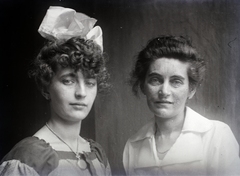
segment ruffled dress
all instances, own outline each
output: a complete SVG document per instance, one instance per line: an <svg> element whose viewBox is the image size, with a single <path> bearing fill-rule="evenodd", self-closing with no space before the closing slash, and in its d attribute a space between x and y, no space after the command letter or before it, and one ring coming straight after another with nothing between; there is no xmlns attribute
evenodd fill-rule
<svg viewBox="0 0 240 176"><path fill-rule="evenodd" d="M63 151L57 151L53 149L50 145L43 140L36 137L29 137L24 139L15 145L11 151L2 159L0 167L0 176L30 176L75 176L79 175L84 176L88 176L111 175L110 167L106 156L102 148L99 144L92 140L86 139L89 143L91 151L89 152L83 152L80 159L86 163L87 167L83 169L78 166L77 162L77 158L73 152Z"/></svg>

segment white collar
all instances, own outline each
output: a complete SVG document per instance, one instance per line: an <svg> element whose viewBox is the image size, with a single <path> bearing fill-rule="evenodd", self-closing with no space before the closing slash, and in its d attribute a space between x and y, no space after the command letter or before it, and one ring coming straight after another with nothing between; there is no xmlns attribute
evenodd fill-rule
<svg viewBox="0 0 240 176"><path fill-rule="evenodd" d="M212 121L204 117L188 107L186 107L186 114L184 123L182 131L183 133L185 132L189 132L204 133L210 130L213 126ZM155 129L155 118L153 118L145 125L134 135L129 139L130 142L134 142L150 137L154 136L156 130Z"/></svg>

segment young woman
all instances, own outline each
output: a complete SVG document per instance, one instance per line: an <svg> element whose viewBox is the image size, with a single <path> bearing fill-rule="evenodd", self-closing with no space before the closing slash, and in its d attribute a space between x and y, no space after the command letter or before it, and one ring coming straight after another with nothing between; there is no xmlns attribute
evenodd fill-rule
<svg viewBox="0 0 240 176"><path fill-rule="evenodd" d="M161 36L150 40L146 47L139 53L132 75L131 80L133 91L136 95L140 89L146 97L148 106L154 116L149 122L127 141L124 151L123 158L123 162L127 175L189 175L193 176L198 175L240 175L239 146L232 132L228 126L222 122L210 120L202 116L190 108L186 106L187 101L193 97L197 88L202 81L205 68L205 62L199 55L194 47L192 46L190 41L183 37L167 36Z"/></svg>
<svg viewBox="0 0 240 176"><path fill-rule="evenodd" d="M49 40L38 55L34 62L34 68L30 73L35 79L43 95L48 101L50 106L51 116L44 126L31 137L26 138L21 141L2 159L0 169L0 175L56 175L61 176L72 175L111 175L110 167L105 154L101 146L92 140L83 138L79 135L81 130L81 123L87 116L92 107L98 91L103 90L109 86L107 82L109 76L106 68L104 54L103 54L101 42L96 42L94 37L100 37L96 34L101 34L100 27L91 30L94 24L92 19L83 14L77 13L72 9L57 7L50 7L39 29L40 34ZM75 28L70 28L69 22L72 22L73 27L75 23ZM79 26L76 28L76 20ZM93 36L88 39L90 35Z"/></svg>

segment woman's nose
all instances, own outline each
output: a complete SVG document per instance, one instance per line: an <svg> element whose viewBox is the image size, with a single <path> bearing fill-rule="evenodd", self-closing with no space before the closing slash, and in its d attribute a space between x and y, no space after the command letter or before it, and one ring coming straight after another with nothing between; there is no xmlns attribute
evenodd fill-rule
<svg viewBox="0 0 240 176"><path fill-rule="evenodd" d="M77 98L81 98L86 97L86 87L85 83L81 82L80 81L77 85L76 83L75 94L76 99Z"/></svg>
<svg viewBox="0 0 240 176"><path fill-rule="evenodd" d="M169 84L165 82L165 83L162 84L160 88L159 93L161 96L166 96L170 95L170 88Z"/></svg>

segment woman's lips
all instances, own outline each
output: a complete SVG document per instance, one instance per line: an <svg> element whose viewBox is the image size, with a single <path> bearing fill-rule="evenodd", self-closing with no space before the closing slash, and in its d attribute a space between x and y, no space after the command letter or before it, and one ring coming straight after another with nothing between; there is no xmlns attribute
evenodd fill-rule
<svg viewBox="0 0 240 176"><path fill-rule="evenodd" d="M82 109L87 107L88 106L84 103L70 103L70 104L74 109L78 110L82 110Z"/></svg>
<svg viewBox="0 0 240 176"><path fill-rule="evenodd" d="M167 101L157 101L154 103L158 106L168 106L173 104L173 102Z"/></svg>
<svg viewBox="0 0 240 176"><path fill-rule="evenodd" d="M168 101L156 101L156 103L163 104L174 104L172 102Z"/></svg>

